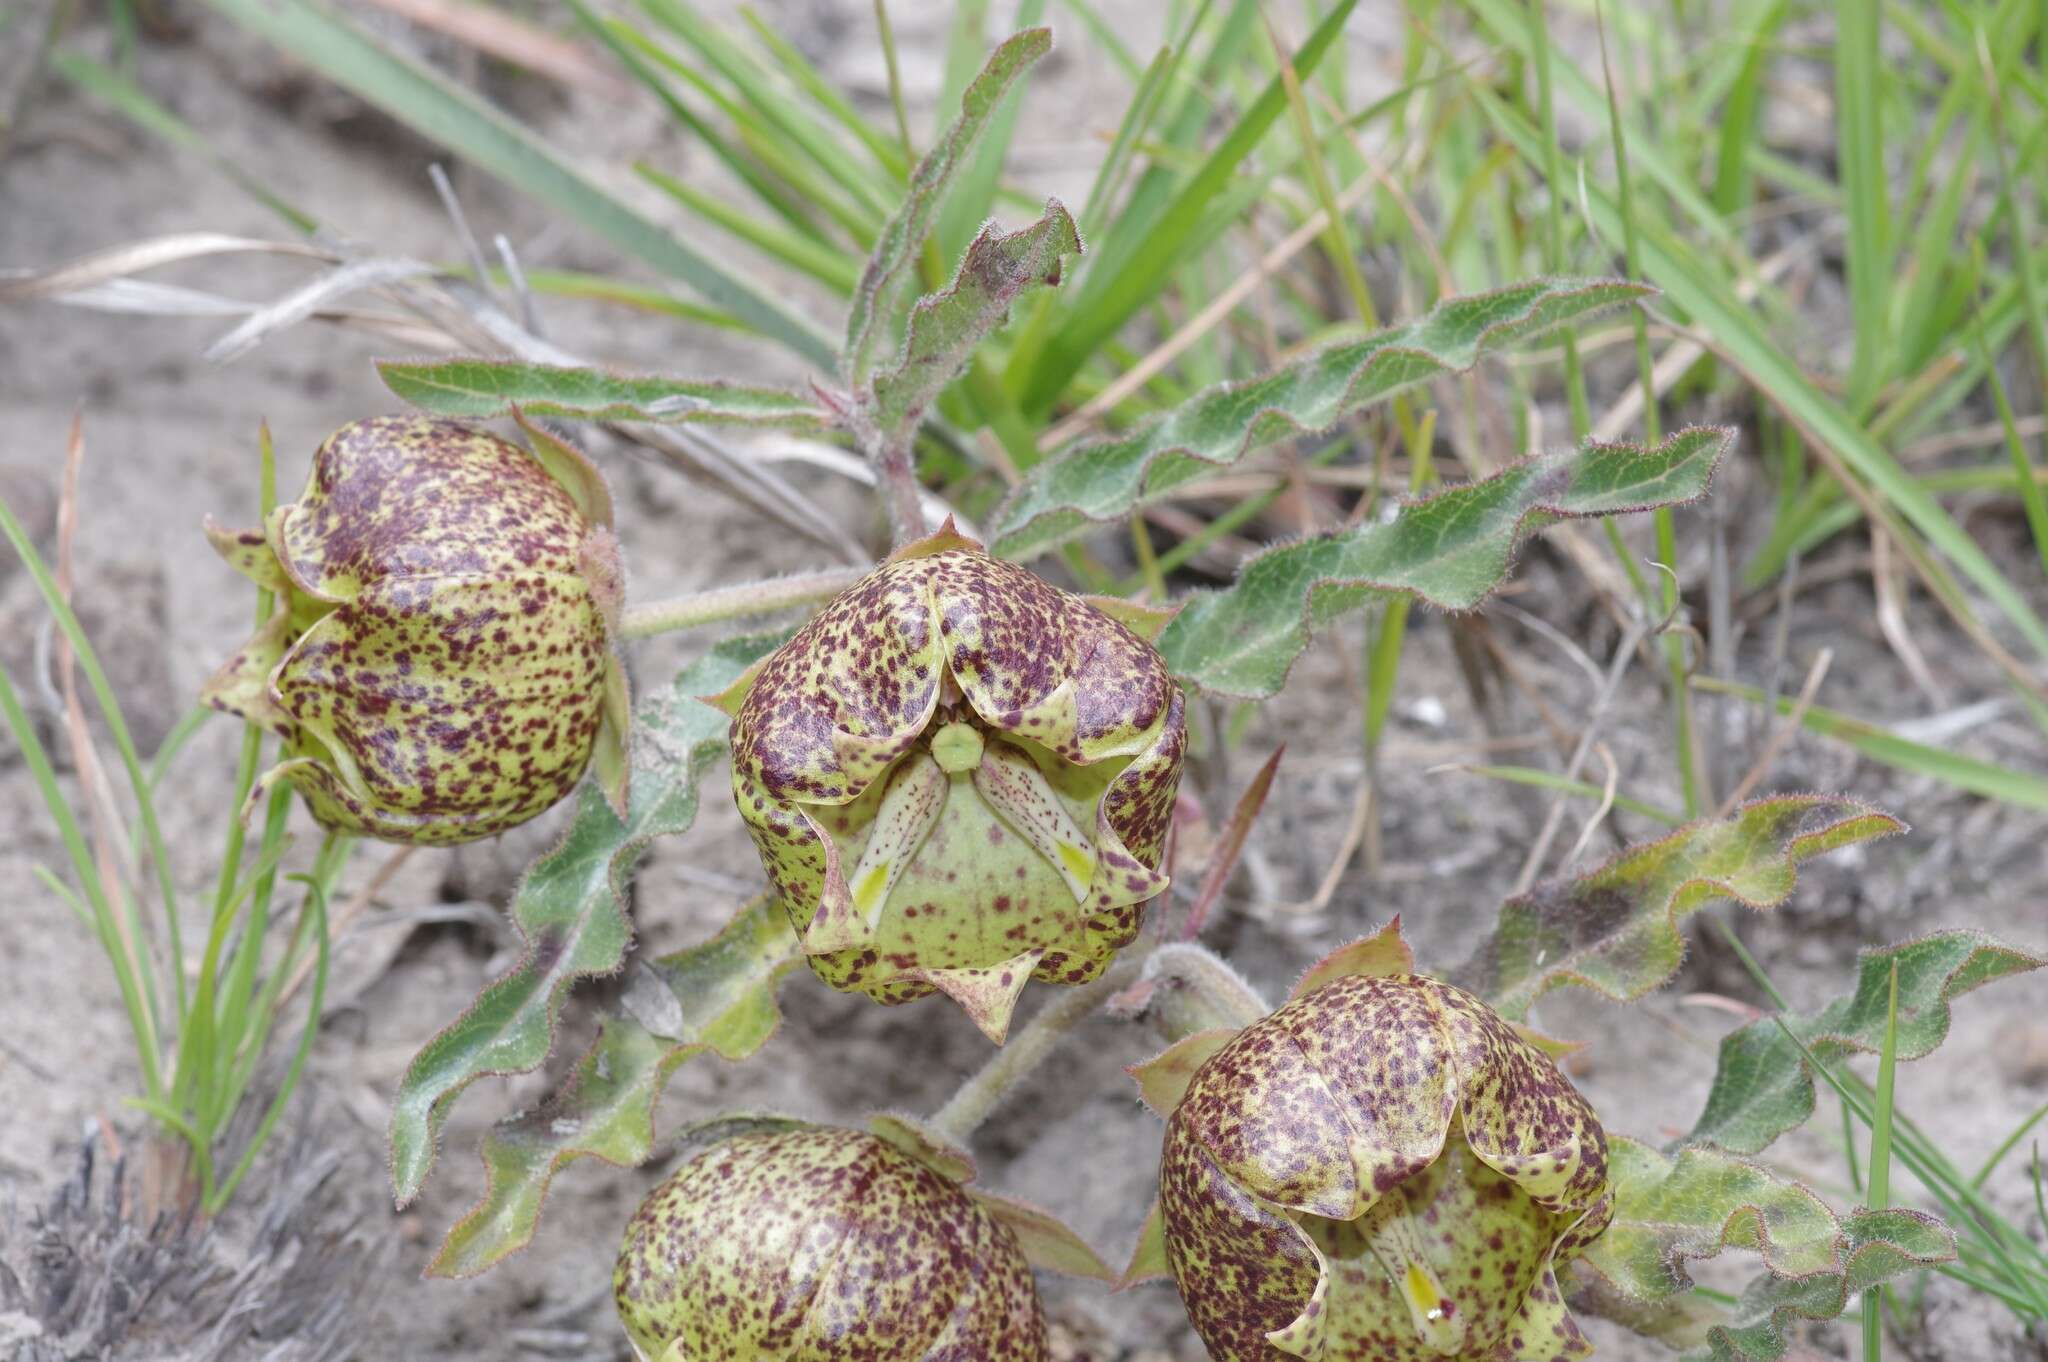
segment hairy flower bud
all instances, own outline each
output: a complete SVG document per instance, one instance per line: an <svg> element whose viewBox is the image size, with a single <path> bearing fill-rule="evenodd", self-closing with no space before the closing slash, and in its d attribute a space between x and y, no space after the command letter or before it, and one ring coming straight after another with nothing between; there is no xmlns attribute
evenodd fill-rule
<svg viewBox="0 0 2048 1362"><path fill-rule="evenodd" d="M1160 1171L1165 1257L1193 1324L1217 1362L1444 1362L1550 1362L1591 1352L1563 1303L1555 1270L1603 1231L1612 1213L1604 1132L1593 1111L1543 1052L1470 993L1422 975L1342 976L1308 991L1237 1034L1217 1033L1169 1118Z"/></svg>
<svg viewBox="0 0 2048 1362"><path fill-rule="evenodd" d="M947 529L905 548L838 598L721 700L732 712L735 798L814 971L830 985L893 1003L943 990L998 1042L1026 979L1075 984L1098 976L1116 950L1135 938L1144 904L1167 886L1160 864L1185 750L1183 699L1152 644L1106 610L1154 626L1124 605L1072 597Z"/></svg>
<svg viewBox="0 0 2048 1362"><path fill-rule="evenodd" d="M461 424L418 416L351 422L321 444L302 498L274 509L260 529L236 532L208 525L208 535L227 562L273 593L274 612L202 692L207 703L257 723L283 739L287 754L258 787L289 780L323 826L402 842L445 845L490 836L538 815L569 792L595 754L609 797L623 800L626 695L608 639L622 596L621 571L603 479L582 455L534 428L534 452Z"/></svg>
<svg viewBox="0 0 2048 1362"><path fill-rule="evenodd" d="M629 1224L614 1276L614 1295L625 1330L642 1362L748 1358L780 1362L1044 1362L1043 1318L1030 1268L1012 1232L958 1183L889 1141L861 1131L761 1121L698 1152L647 1198Z"/></svg>

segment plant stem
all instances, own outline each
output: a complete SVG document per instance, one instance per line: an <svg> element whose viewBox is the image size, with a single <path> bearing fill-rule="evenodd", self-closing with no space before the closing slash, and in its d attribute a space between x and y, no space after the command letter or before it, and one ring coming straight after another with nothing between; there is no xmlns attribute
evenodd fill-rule
<svg viewBox="0 0 2048 1362"><path fill-rule="evenodd" d="M1248 982L1216 954L1193 942L1174 942L1161 947L1144 962L1142 979L1157 985L1150 1012L1170 1039L1177 1040L1197 1032L1221 1027L1242 1028L1264 1017L1272 1010Z"/></svg>
<svg viewBox="0 0 2048 1362"><path fill-rule="evenodd" d="M899 547L925 536L928 531L922 505L922 491L917 478L910 440L907 436L899 440L889 440L874 460L879 476L879 486L889 510L894 544Z"/></svg>
<svg viewBox="0 0 2048 1362"><path fill-rule="evenodd" d="M621 638L634 639L748 616L768 614L825 601L841 593L868 570L864 568L836 568L711 590L626 608L621 614L618 633Z"/></svg>
<svg viewBox="0 0 2048 1362"><path fill-rule="evenodd" d="M1135 981L1144 957L1125 957L1092 983L1066 989L1053 998L937 1111L926 1124L937 1135L964 1147L972 1133L984 1122L1001 1100L1055 1050L1069 1033L1113 993Z"/></svg>

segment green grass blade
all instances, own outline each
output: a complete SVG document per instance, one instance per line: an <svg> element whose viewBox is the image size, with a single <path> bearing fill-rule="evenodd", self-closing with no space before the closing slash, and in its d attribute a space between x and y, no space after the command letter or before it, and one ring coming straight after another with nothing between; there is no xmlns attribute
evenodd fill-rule
<svg viewBox="0 0 2048 1362"><path fill-rule="evenodd" d="M382 47L357 26L317 0L207 0L217 11L428 138L453 150L621 250L689 285L709 302L815 364L832 363L830 343L810 323L753 282L733 274L617 199L523 126L431 68Z"/></svg>
<svg viewBox="0 0 2048 1362"><path fill-rule="evenodd" d="M850 255L803 233L775 226L710 194L698 190L643 162L633 167L640 176L698 216L722 228L766 254L827 285L841 295L850 295L857 281L859 263Z"/></svg>
<svg viewBox="0 0 2048 1362"><path fill-rule="evenodd" d="M1898 1032L1898 962L1895 957L1890 963L1887 1009L1875 1096L1875 1114L1869 1160L1870 1171L1867 1204L1873 1212L1888 1209L1894 1093ZM1864 1292L1862 1304L1863 1348L1865 1362L1881 1362L1883 1353L1882 1286L1874 1284Z"/></svg>
<svg viewBox="0 0 2048 1362"><path fill-rule="evenodd" d="M1869 758L1906 773L1929 777L1963 790L2024 808L2048 811L2048 779L1901 738L1876 725L1824 707L1807 706L1801 725L1813 733L1842 740ZM1699 674L1690 682L1695 689L1735 696L1756 704L1765 703L1766 695L1756 687ZM1797 701L1781 695L1776 712L1789 715Z"/></svg>
<svg viewBox="0 0 2048 1362"><path fill-rule="evenodd" d="M863 145L892 179L899 182L906 181L910 170L901 145L865 118L840 91L824 78L808 59L750 6L742 6L740 17L781 65L784 73Z"/></svg>
<svg viewBox="0 0 2048 1362"><path fill-rule="evenodd" d="M1712 340L1716 349L1813 440L1826 445L1992 601L2034 649L2048 656L2048 627L2017 586L1845 408L1805 375L1793 358L1772 342L1753 309L1735 297L1732 289L1700 267L1692 250L1667 236L1655 223L1640 222L1643 267L1647 277ZM1474 89L1474 96L1527 162L1541 165L1539 136L1519 115L1486 91ZM1583 196L1601 232L1614 240L1622 236L1619 212L1611 197L1596 184L1586 183Z"/></svg>
<svg viewBox="0 0 2048 1362"><path fill-rule="evenodd" d="M1837 165L1847 214L1847 269L1856 341L1848 384L1849 407L1854 412L1866 411L1876 388L1885 376L1889 342L1889 301L1891 288L1889 187L1883 159L1882 103L1888 79L1879 55L1880 7L1878 0L1837 0L1834 56Z"/></svg>
<svg viewBox="0 0 2048 1362"><path fill-rule="evenodd" d="M1184 250L1213 199L1223 191L1289 104L1285 84L1278 74L1174 198L1153 227L1114 270L1094 269L1088 277L1093 290L1064 320L1048 342L1020 393L1020 404L1026 412L1046 412L1085 361L1155 294L1174 266L1184 259ZM1338 0L1291 59L1297 79L1309 78L1335 42L1358 0Z"/></svg>

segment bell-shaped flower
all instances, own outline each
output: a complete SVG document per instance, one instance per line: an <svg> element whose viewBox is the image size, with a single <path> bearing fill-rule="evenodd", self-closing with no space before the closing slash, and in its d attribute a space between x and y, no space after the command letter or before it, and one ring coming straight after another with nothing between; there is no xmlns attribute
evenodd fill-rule
<svg viewBox="0 0 2048 1362"><path fill-rule="evenodd" d="M1197 1032L1134 1073L1168 1121L1162 1156L1158 1247L1198 1334L1219 1362L1551 1362L1591 1352L1563 1301L1555 1270L1603 1231L1612 1213L1604 1131L1593 1111L1538 1044L1468 992L1430 977L1385 970L1389 951L1353 951L1311 971L1291 1001L1246 1029Z"/></svg>
<svg viewBox="0 0 2048 1362"><path fill-rule="evenodd" d="M733 713L734 796L813 970L829 984L892 1004L943 990L999 1043L1024 982L1080 983L1094 978L1137 933L1144 905L1168 884L1160 865L1185 751L1183 698L1149 639L1165 615L1064 593L947 528L902 549L833 602L717 702Z"/></svg>
<svg viewBox="0 0 2048 1362"><path fill-rule="evenodd" d="M275 608L256 633L205 687L204 700L277 734L287 754L257 788L288 780L325 827L401 842L445 845L489 836L534 817L568 794L592 759L615 805L625 797L626 682L609 642L624 588L608 494L596 469L572 449L532 426L533 452L466 425L420 416L353 421L322 443L301 498L275 508L261 528L230 532L208 523L208 535L226 561L272 593Z"/></svg>

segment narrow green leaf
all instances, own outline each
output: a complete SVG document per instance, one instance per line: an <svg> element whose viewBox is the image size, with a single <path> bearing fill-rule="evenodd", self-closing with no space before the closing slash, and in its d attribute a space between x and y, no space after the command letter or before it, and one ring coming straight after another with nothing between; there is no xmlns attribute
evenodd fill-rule
<svg viewBox="0 0 2048 1362"><path fill-rule="evenodd" d="M1810 439L1829 448L1988 597L2036 651L2048 656L2048 625L2015 583L1872 434L1804 372L1795 357L1774 341L1752 305L1745 302L1687 246L1654 222L1640 223L1643 267L1649 280L1665 292L1668 302L1710 338L1713 350L1735 367ZM1475 98L1526 161L1540 166L1543 154L1538 136L1525 119L1483 89L1472 86ZM1596 181L1580 180L1581 198L1601 236L1618 241L1624 229L1616 202Z"/></svg>
<svg viewBox="0 0 2048 1362"><path fill-rule="evenodd" d="M856 386L868 380L879 352L891 343L903 298L915 277L916 263L950 186L1014 82L1051 49L1050 29L1036 28L1017 33L998 46L980 72L963 93L959 117L916 166L903 203L879 235L849 310L844 353L845 377Z"/></svg>
<svg viewBox="0 0 2048 1362"><path fill-rule="evenodd" d="M1733 1321L1708 1331L1713 1362L1775 1362L1787 1356L1792 1339L1790 1327L1796 1319L1827 1320L1841 1316L1851 1299L1902 1273L1955 1260L1955 1236L1935 1218L1910 1210L1853 1211L1844 1223L1841 1270L1803 1279L1765 1275L1744 1291Z"/></svg>
<svg viewBox="0 0 2048 1362"><path fill-rule="evenodd" d="M731 273L608 192L530 130L433 69L387 49L320 0L208 0L216 10L399 121L532 196L619 249L688 284L707 301L815 364L831 363L830 343L807 321L751 281Z"/></svg>
<svg viewBox="0 0 2048 1362"><path fill-rule="evenodd" d="M393 1186L401 1206L417 1196L431 1168L441 1127L456 1096L478 1077L526 1072L542 1063L552 1048L555 1019L564 995L577 980L618 970L631 934L622 904L626 882L649 841L688 829L698 810L697 780L725 751L728 718L695 698L722 690L781 641L781 635L759 635L722 642L635 716L629 815L621 822L592 782L583 784L575 817L561 844L532 865L508 909L524 940L523 956L512 969L488 986L462 1015L417 1054L403 1077L394 1105L391 1134Z"/></svg>
<svg viewBox="0 0 2048 1362"><path fill-rule="evenodd" d="M1998 765L1903 738L1875 724L1837 711L1809 705L1802 716L1802 726L1810 732L1842 741L1869 758L1900 771L1939 780L1960 789L2029 809L2048 811L2048 780L2017 768ZM1694 676L1690 682L1695 689L1734 696L1756 704L1765 704L1768 696L1757 687L1706 676ZM1780 696L1776 713L1789 715L1797 705L1792 697Z"/></svg>
<svg viewBox="0 0 2048 1362"><path fill-rule="evenodd" d="M967 367L981 341L1008 321L1012 301L1032 286L1057 286L1065 259L1082 251L1075 223L1063 205L1049 199L1044 215L1030 226L1006 235L988 224L970 245L950 289L921 299L911 312L903 354L892 368L877 374L873 382L871 416L884 431L900 432L915 424L944 388Z"/></svg>
<svg viewBox="0 0 2048 1362"><path fill-rule="evenodd" d="M1620 280L1538 279L1500 290L1445 300L1419 320L1320 352L1256 379L1210 388L1130 434L1083 445L1033 470L994 515L993 552L1015 559L1029 559L1085 531L1092 522L1110 522L1275 441L1331 427L1348 413L1443 374L1467 371L1486 355L1652 291Z"/></svg>
<svg viewBox="0 0 2048 1362"><path fill-rule="evenodd" d="M516 407L531 415L590 421L628 421L728 425L814 431L828 424L828 416L809 400L789 392L722 381L624 375L596 369L464 358L429 362L379 361L378 372L391 391L410 403L442 416L477 419L499 416Z"/></svg>
<svg viewBox="0 0 2048 1362"><path fill-rule="evenodd" d="M1708 903L1725 897L1761 910L1785 903L1796 883L1798 863L1829 850L1905 831L1899 820L1854 800L1824 795L1791 795L1756 800L1724 820L1695 822L1662 839L1627 849L1606 864L1584 875L1547 882L1503 904L1496 929L1456 974L1456 979L1512 1019L1522 1019L1540 996L1567 983L1585 987L1616 1001L1632 1001L1663 985L1675 972L1685 952L1679 923Z"/></svg>
<svg viewBox="0 0 2048 1362"><path fill-rule="evenodd" d="M1213 201L1247 165L1252 153L1288 106L1285 83L1276 73L1256 100L1193 174L1126 255L1119 253L1113 267L1092 271L1089 290L1037 357L1019 403L1029 412L1047 411L1081 367L1157 292L1170 272L1187 261L1187 249ZM1358 0L1337 0L1290 59L1297 79L1308 80L1337 41Z"/></svg>
<svg viewBox="0 0 2048 1362"><path fill-rule="evenodd" d="M1721 1043L1717 1071L1703 1114L1686 1139L1753 1154L1810 1117L1816 1099L1802 1044L1824 1065L1857 1053L1879 1053L1884 1042L1893 962L1898 968L1897 1059L1909 1061L1929 1055L1948 1035L1951 999L1993 981L2048 966L2048 960L1970 930L1949 930L1895 945L1861 952L1856 990L1813 1013L1760 1019L1726 1036Z"/></svg>
<svg viewBox="0 0 2048 1362"><path fill-rule="evenodd" d="M1694 428L1677 432L1654 449L1589 442L1576 451L1537 456L1487 479L1402 505L1390 519L1271 549L1249 560L1230 589L1191 597L1157 643L1175 674L1209 692L1256 699L1275 694L1314 633L1378 596L1402 592L1443 608L1469 609L1484 599L1504 578L1517 545L1531 532L1562 519L1608 515L1695 500L1705 493L1716 464L1734 437L1726 428Z"/></svg>
<svg viewBox="0 0 2048 1362"><path fill-rule="evenodd" d="M775 991L802 958L786 916L773 895L762 895L743 907L719 934L707 942L652 960L648 976L628 986L625 1004L630 1016L612 1016L560 1089L537 1108L498 1120L485 1137L479 1151L487 1173L487 1191L449 1232L428 1270L430 1276L468 1277L485 1271L532 1240L553 1175L574 1160L593 1156L620 1167L635 1167L650 1157L654 1136L654 1107L669 1077L682 1063L707 1050L732 1063L753 1054L772 1036L780 1020Z"/></svg>

